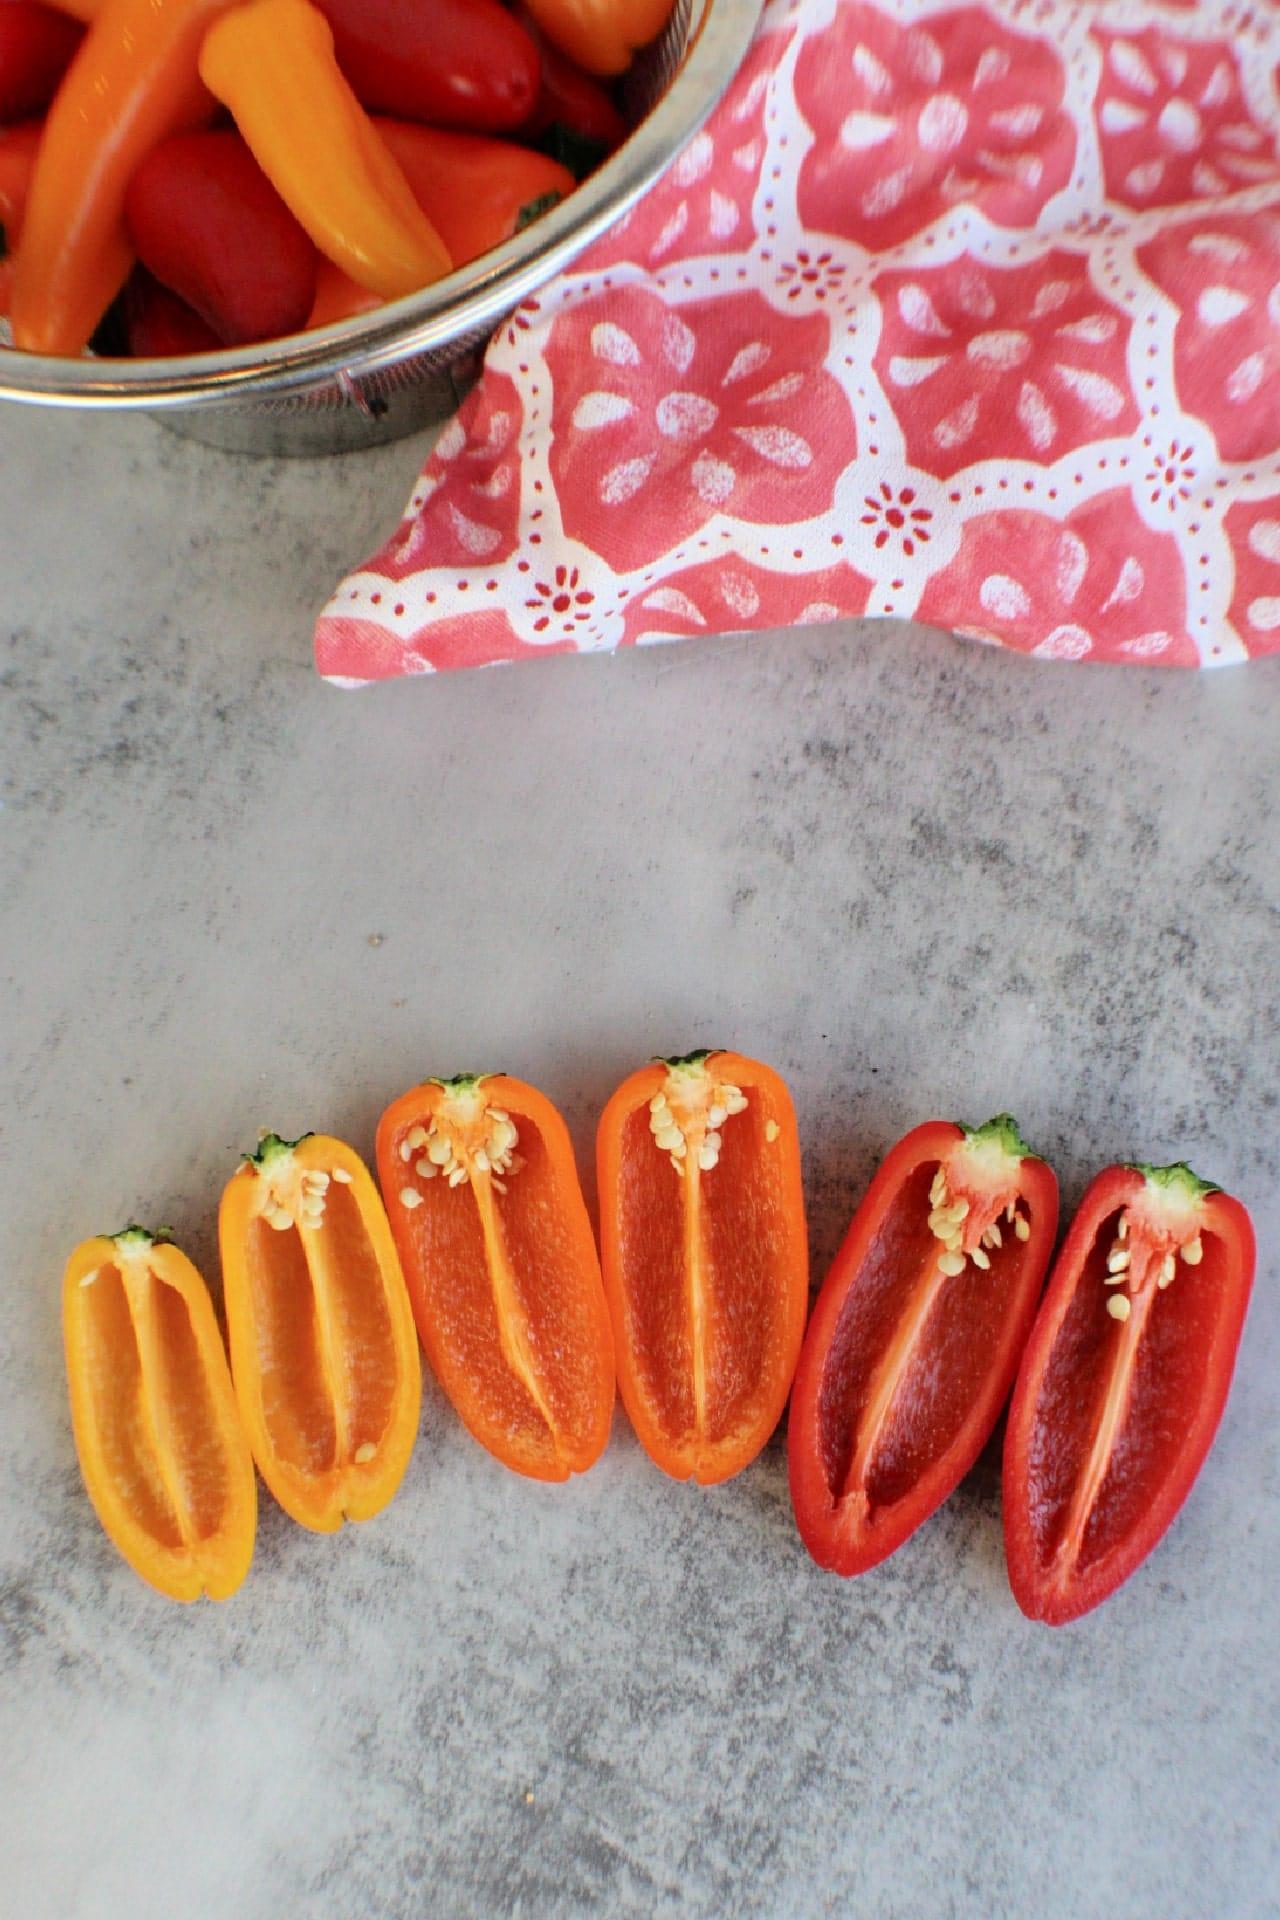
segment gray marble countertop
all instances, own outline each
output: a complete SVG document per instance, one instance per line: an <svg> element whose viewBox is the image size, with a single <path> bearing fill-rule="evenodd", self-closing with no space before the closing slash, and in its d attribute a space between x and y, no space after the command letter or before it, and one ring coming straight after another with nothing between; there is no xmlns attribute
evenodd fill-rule
<svg viewBox="0 0 1280 1920"><path fill-rule="evenodd" d="M308 1920L310 1916L816 1916L1238 1920L1280 1912L1280 1341L1277 1081L1280 661L1207 677L1038 665L905 627L846 626L334 692L312 672L309 622L338 575L395 522L419 449L294 465L249 463L180 441L148 422L87 421L0 409L3 1010L0 1601L0 1906L15 1916ZM879 1572L846 1585L810 1565L792 1528L780 1441L739 1479L710 1493L673 1485L646 1461L620 1413L605 1460L568 1488L521 1482L482 1453L428 1384L421 1440L402 1495L381 1519L334 1539L307 1536L263 1497L255 1567L231 1604L180 1610L147 1592L101 1535L79 1483L65 1406L57 1285L71 1243L133 1217L166 1222L209 1272L219 1187L260 1126L338 1131L368 1153L380 1106L424 1072L499 1065L539 1082L569 1115L589 1192L593 1120L613 1083L648 1054L728 1042L777 1064L797 1095L818 1277L878 1157L916 1120L1012 1109L1057 1167L1069 1209L1092 1171L1113 1157L1188 1158L1253 1208L1263 1257L1233 1394L1217 1445L1186 1509L1157 1555L1102 1612L1057 1634L1023 1622L1004 1577L994 1450L942 1512Z"/></svg>

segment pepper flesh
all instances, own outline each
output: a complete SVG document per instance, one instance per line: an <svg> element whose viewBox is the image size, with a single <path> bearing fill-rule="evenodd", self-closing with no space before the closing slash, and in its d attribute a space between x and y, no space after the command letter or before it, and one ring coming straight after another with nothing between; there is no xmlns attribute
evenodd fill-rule
<svg viewBox="0 0 1280 1920"><path fill-rule="evenodd" d="M212 93L230 109L242 135L273 187L321 252L352 279L389 300L406 295L449 273L451 262L443 242L415 200L408 183L335 62L332 29L309 0L251 0L222 19L205 38L199 72Z"/></svg>
<svg viewBox="0 0 1280 1920"><path fill-rule="evenodd" d="M371 1518L386 1506L401 1484L417 1436L421 1396L420 1365L410 1309L392 1237L372 1177L352 1148L330 1136L310 1135L291 1143L267 1134L256 1156L242 1164L225 1188L219 1211L219 1235L234 1387L255 1461L278 1503L301 1525L322 1533Z"/></svg>
<svg viewBox="0 0 1280 1920"><path fill-rule="evenodd" d="M793 1389L789 1434L789 1475L798 1529L817 1563L844 1576L866 1572L896 1550L945 1500L976 1461L1006 1401L1033 1317L1057 1229L1057 1187L1051 1168L1029 1153L1007 1115L974 1130L932 1121L909 1132L886 1157L855 1215L815 1305Z"/></svg>
<svg viewBox="0 0 1280 1920"><path fill-rule="evenodd" d="M547 39L588 73L604 77L619 75L628 68L636 52L656 38L672 12L673 0L524 0L528 10Z"/></svg>
<svg viewBox="0 0 1280 1920"><path fill-rule="evenodd" d="M196 125L210 108L197 74L198 51L207 28L233 0L104 0L51 104L30 190L13 290L11 316L14 345L39 354L78 355L126 278L131 262L123 215L126 187L138 163L160 140L183 125Z"/></svg>
<svg viewBox="0 0 1280 1920"><path fill-rule="evenodd" d="M600 1121L597 1145L603 1270L617 1348L620 1391L640 1443L664 1472L705 1485L729 1479L759 1454L781 1417L800 1348L807 1304L807 1248L798 1138L792 1101L782 1080L770 1068L736 1053L712 1051L656 1063L631 1075L610 1098Z"/></svg>
<svg viewBox="0 0 1280 1920"><path fill-rule="evenodd" d="M1224 1409L1252 1281L1255 1253L1250 1218L1240 1203L1178 1166L1167 1168L1109 1167L1090 1183L1066 1237L1021 1364L1010 1413L1004 1456L1004 1525L1009 1576L1015 1599L1025 1615L1056 1626L1093 1610L1136 1570L1170 1526L1203 1465Z"/></svg>
<svg viewBox="0 0 1280 1920"><path fill-rule="evenodd" d="M176 1248L135 1227L80 1243L67 1262L63 1287L63 1328L70 1402L77 1451L86 1488L106 1533L137 1574L165 1596L187 1603L203 1595L224 1600L239 1587L251 1562L256 1526L256 1489L250 1452L241 1429L221 1337L207 1289L195 1266Z"/></svg>
<svg viewBox="0 0 1280 1920"><path fill-rule="evenodd" d="M607 1445L614 1397L613 1346L595 1247L565 1122L546 1097L520 1079L495 1075L426 1082L401 1096L385 1112L378 1128L377 1166L423 1346L441 1386L472 1435L504 1464L530 1477L559 1482L592 1466Z"/></svg>

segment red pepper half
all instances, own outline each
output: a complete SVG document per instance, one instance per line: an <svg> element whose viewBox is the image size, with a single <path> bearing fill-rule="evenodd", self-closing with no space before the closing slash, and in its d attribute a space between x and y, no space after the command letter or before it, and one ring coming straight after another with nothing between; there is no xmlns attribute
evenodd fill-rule
<svg viewBox="0 0 1280 1920"><path fill-rule="evenodd" d="M897 1549L951 1493L978 1457L1007 1398L1034 1316L1057 1227L1057 1184L1052 1170L1026 1147L1013 1120L1005 1114L974 1130L938 1120L915 1128L895 1146L878 1171L847 1232L813 1310L793 1387L789 1428L789 1481L799 1532L815 1561L844 1576L865 1572Z"/></svg>
<svg viewBox="0 0 1280 1920"><path fill-rule="evenodd" d="M48 105L83 36L83 26L62 13L31 0L0 0L0 124L42 111Z"/></svg>
<svg viewBox="0 0 1280 1920"><path fill-rule="evenodd" d="M1209 1450L1226 1401L1252 1280L1256 1250L1250 1218L1241 1204L1178 1164L1166 1168L1115 1165L1101 1172L1087 1190L1064 1242L1019 1371L1004 1445L1004 1527L1010 1580L1018 1605L1027 1616L1057 1626L1092 1610L1130 1576L1160 1540L1184 1501Z"/></svg>
<svg viewBox="0 0 1280 1920"><path fill-rule="evenodd" d="M338 63L365 108L478 132L515 131L529 119L537 96L540 72L538 52L525 29L497 0L395 0L316 0L332 28Z"/></svg>
<svg viewBox="0 0 1280 1920"><path fill-rule="evenodd" d="M284 336L304 327L316 296L317 258L315 247L261 170L244 141L231 129L176 134L153 149L134 172L126 194L125 215L130 240L142 264L206 322L223 344L238 345Z"/></svg>

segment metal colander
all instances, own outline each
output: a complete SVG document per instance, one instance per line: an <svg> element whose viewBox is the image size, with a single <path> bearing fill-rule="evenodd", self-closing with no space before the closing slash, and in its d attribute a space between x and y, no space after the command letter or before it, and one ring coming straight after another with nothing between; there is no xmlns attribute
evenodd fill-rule
<svg viewBox="0 0 1280 1920"><path fill-rule="evenodd" d="M422 291L340 324L255 346L175 359L54 358L26 354L0 344L0 396L44 405L155 410L176 430L233 450L280 454L340 451L389 441L448 415L472 378L489 334L517 305L567 265L651 186L705 119L745 55L762 0L679 0L662 36L638 58L625 83L624 106L634 130L622 147L568 199L504 245Z"/></svg>

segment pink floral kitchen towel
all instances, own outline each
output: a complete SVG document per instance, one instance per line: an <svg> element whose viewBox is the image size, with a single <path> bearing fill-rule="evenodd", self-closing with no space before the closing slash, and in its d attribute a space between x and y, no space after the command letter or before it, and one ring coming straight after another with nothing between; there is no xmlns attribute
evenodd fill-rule
<svg viewBox="0 0 1280 1920"><path fill-rule="evenodd" d="M912 617L1043 657L1203 666L1236 661L1280 648L1280 10L1262 0L770 0L752 53L714 116L637 209L496 334L479 384L438 440L393 539L337 591L316 627L319 670L341 684L517 658L868 614Z"/></svg>

